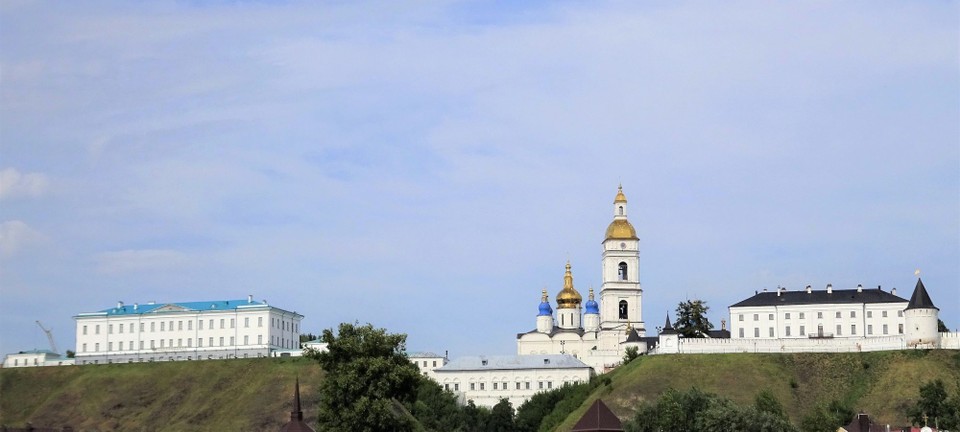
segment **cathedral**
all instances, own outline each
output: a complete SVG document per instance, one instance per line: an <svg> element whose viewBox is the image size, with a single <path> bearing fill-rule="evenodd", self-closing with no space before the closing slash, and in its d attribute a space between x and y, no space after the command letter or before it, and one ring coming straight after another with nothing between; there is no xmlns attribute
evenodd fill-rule
<svg viewBox="0 0 960 432"><path fill-rule="evenodd" d="M627 201L621 185L613 202L613 219L607 229L602 245L602 282L598 301L591 287L586 303L574 285L571 263L566 264L563 287L556 295L556 312L552 307L546 290L542 291L536 322L536 329L517 335L517 351L519 355L540 354L568 354L578 358L593 368L598 374L613 368L622 361L627 347L637 347L640 353L644 353L648 344L644 343L645 327L642 317L642 292L639 275L639 239L627 216Z"/></svg>

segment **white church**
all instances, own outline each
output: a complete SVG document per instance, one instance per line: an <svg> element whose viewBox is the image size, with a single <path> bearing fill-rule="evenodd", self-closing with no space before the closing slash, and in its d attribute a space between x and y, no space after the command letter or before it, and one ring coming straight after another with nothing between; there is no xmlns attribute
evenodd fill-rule
<svg viewBox="0 0 960 432"><path fill-rule="evenodd" d="M602 255L602 283L598 302L591 287L586 304L574 286L571 264L567 262L563 288L556 296L557 309L555 315L545 289L541 294L541 301L535 329L517 336L517 354L524 355L568 354L578 358L598 372L604 372L614 367L622 361L627 347L635 346L643 353L648 345L642 340L646 332L642 314L642 291L639 272L639 239L634 228L627 219L627 201L621 186L613 202L613 219L606 231Z"/></svg>

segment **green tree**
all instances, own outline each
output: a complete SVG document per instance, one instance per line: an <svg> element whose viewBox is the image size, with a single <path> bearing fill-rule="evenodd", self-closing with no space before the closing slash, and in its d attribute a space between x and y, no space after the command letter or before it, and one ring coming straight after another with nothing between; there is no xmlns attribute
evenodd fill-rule
<svg viewBox="0 0 960 432"><path fill-rule="evenodd" d="M938 332L949 332L949 329L944 322L940 319L938 319Z"/></svg>
<svg viewBox="0 0 960 432"><path fill-rule="evenodd" d="M914 406L908 408L907 413L913 424L924 426L924 415L928 416L928 424L937 425L940 429L953 430L960 427L960 394L949 399L943 380L938 379L924 384L920 388L920 397Z"/></svg>
<svg viewBox="0 0 960 432"><path fill-rule="evenodd" d="M713 327L706 315L709 308L703 300L689 300L685 302L680 302L676 310L676 319L674 325L675 330L684 337L691 338L704 337Z"/></svg>
<svg viewBox="0 0 960 432"><path fill-rule="evenodd" d="M543 420L547 416L553 411L555 406L566 397L568 393L566 390L567 385L550 391L536 393L518 408L516 414L516 424L518 432L534 432L538 431Z"/></svg>
<svg viewBox="0 0 960 432"><path fill-rule="evenodd" d="M75 352L71 350L67 350L66 353L66 357L69 358L75 358Z"/></svg>
<svg viewBox="0 0 960 432"><path fill-rule="evenodd" d="M696 387L683 392L668 388L654 404L646 403L640 407L633 419L625 424L625 430L631 432L654 432L668 430L685 430L711 432L743 431L748 432L793 432L797 430L786 418L752 407L741 407L729 400L715 394L703 392Z"/></svg>
<svg viewBox="0 0 960 432"><path fill-rule="evenodd" d="M768 413L781 418L787 418L783 406L775 396L768 390L764 389L759 392L755 397L754 408L758 411Z"/></svg>
<svg viewBox="0 0 960 432"><path fill-rule="evenodd" d="M486 424L485 430L488 432L515 432L516 430L514 416L514 409L508 399L503 398L491 409L489 418Z"/></svg>
<svg viewBox="0 0 960 432"><path fill-rule="evenodd" d="M464 432L485 432L486 425L490 416L490 411L483 407L477 407L473 401L469 400L467 404L463 409L463 416Z"/></svg>
<svg viewBox="0 0 960 432"><path fill-rule="evenodd" d="M416 429L416 421L406 408L412 405L420 378L417 368L409 361L404 353L406 334L389 334L385 329L377 329L370 324L362 325L344 323L339 326L336 336L331 329L324 330L321 339L328 344L326 352L312 354L318 361L326 373L320 388L320 402L318 420L318 431L342 431L346 430L371 432L386 431L407 431Z"/></svg>
<svg viewBox="0 0 960 432"><path fill-rule="evenodd" d="M639 348L634 346L630 346L625 349L625 354L623 360L623 364L628 364L633 360L639 357Z"/></svg>
<svg viewBox="0 0 960 432"><path fill-rule="evenodd" d="M831 432L836 431L836 429L849 423L854 418L854 411L837 400L833 400L827 405L820 405L816 407L813 413L807 415L801 422L801 430L805 432Z"/></svg>
<svg viewBox="0 0 960 432"><path fill-rule="evenodd" d="M416 402L412 405L411 413L426 430L440 432L463 430L465 421L461 406L457 405L456 397L449 391L444 390L441 386L431 379L421 378L417 393Z"/></svg>

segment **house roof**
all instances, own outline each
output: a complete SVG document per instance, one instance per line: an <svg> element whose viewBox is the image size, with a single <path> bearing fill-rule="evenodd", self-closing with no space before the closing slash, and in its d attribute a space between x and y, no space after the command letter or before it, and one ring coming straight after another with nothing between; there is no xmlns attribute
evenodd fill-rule
<svg viewBox="0 0 960 432"><path fill-rule="evenodd" d="M280 432L316 432L311 427L304 422L304 417L301 406L299 387L299 378L296 379L294 394L294 406L291 412L291 421L281 427Z"/></svg>
<svg viewBox="0 0 960 432"><path fill-rule="evenodd" d="M259 308L270 308L279 309L269 305L264 301L259 302L245 299L237 300L221 300L186 302L156 303L125 305L121 304L116 307L88 313L80 313L76 317L93 316L105 316L140 315L155 313L167 313L209 311L236 310Z"/></svg>
<svg viewBox="0 0 960 432"><path fill-rule="evenodd" d="M589 369L590 367L575 357L561 354L562 355L527 355L505 356L472 356L462 357L452 360L444 366L436 369L436 373L466 371L503 370L546 369L575 369L584 368Z"/></svg>
<svg viewBox="0 0 960 432"><path fill-rule="evenodd" d="M906 309L921 309L919 308L935 309L939 310L933 303L924 286L921 279L918 278L917 284Z"/></svg>
<svg viewBox="0 0 960 432"><path fill-rule="evenodd" d="M414 352L412 353L408 353L407 356L409 358L443 358L443 356L432 352Z"/></svg>
<svg viewBox="0 0 960 432"><path fill-rule="evenodd" d="M574 432L621 432L624 430L621 422L601 400L597 399L574 426L571 431Z"/></svg>
<svg viewBox="0 0 960 432"><path fill-rule="evenodd" d="M677 334L676 330L673 328L669 319L669 314L667 314L664 327L661 329L660 334Z"/></svg>
<svg viewBox="0 0 960 432"><path fill-rule="evenodd" d="M835 289L831 292L823 291L813 291L809 292L805 290L795 291L780 291L778 296L778 291L761 292L729 307L774 306L814 304L835 304L892 303L907 302L907 300L878 288L876 289Z"/></svg>

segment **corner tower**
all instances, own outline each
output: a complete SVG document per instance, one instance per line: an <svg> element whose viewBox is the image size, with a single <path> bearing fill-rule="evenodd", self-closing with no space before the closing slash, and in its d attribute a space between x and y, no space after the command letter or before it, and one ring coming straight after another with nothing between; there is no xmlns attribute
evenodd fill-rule
<svg viewBox="0 0 960 432"><path fill-rule="evenodd" d="M627 218L627 200L620 185L613 204L613 220L607 228L603 243L602 266L602 284L600 292L601 302L600 318L602 330L623 330L629 325L635 329L641 337L646 335L641 313L642 292L639 275L639 239L634 228Z"/></svg>
<svg viewBox="0 0 960 432"><path fill-rule="evenodd" d="M918 278L917 284L909 302L904 312L906 345L911 348L939 348L938 316L939 309L934 305L921 280Z"/></svg>

